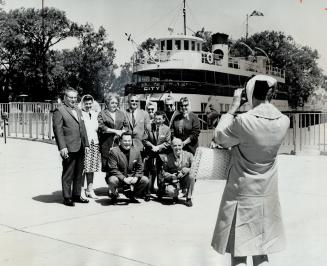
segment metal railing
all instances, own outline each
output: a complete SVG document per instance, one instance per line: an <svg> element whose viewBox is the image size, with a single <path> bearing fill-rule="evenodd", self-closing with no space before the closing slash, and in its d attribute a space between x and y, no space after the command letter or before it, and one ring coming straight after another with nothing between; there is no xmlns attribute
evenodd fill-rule
<svg viewBox="0 0 327 266"><path fill-rule="evenodd" d="M280 150L281 153L289 153L296 154L309 150L321 153L327 153L327 113L311 112L306 112L298 113L294 112L284 113L290 118L291 124ZM13 104L0 104L0 109L1 113L6 112L10 113L7 128L7 137L19 137L31 139L49 140L53 140L52 123L52 111L55 106L50 104L30 103L17 103ZM200 121L200 125L201 133L199 137L199 144L202 146L208 146L212 140L213 132L213 126L205 113L197 113ZM3 123L0 116L0 132L3 131Z"/></svg>

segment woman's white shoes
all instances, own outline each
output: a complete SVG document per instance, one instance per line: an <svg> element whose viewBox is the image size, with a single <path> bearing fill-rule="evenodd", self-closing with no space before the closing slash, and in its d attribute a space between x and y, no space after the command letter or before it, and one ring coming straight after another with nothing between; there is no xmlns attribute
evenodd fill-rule
<svg viewBox="0 0 327 266"><path fill-rule="evenodd" d="M98 197L94 192L94 190L89 190L85 189L85 193L86 197L94 199L100 199Z"/></svg>

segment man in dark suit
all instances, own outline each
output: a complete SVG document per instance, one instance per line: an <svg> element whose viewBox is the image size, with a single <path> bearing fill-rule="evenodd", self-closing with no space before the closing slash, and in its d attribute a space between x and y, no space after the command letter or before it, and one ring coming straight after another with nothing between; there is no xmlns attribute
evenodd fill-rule
<svg viewBox="0 0 327 266"><path fill-rule="evenodd" d="M143 167L141 155L139 149L136 147L132 146L132 135L128 132L123 132L120 138L120 145L111 149L109 155L108 162L109 176L108 181L109 191L109 195L112 204L115 204L119 195L117 191L118 187L124 188L129 187L129 192L125 194L130 198L130 202L135 203L139 203L135 196L139 197L144 195L147 189L149 182L148 178L145 176L143 176ZM149 196L145 196L145 202L150 200Z"/></svg>
<svg viewBox="0 0 327 266"><path fill-rule="evenodd" d="M82 116L81 110L76 108L77 95L77 91L72 88L65 89L65 94L63 104L58 107L54 112L53 117L53 129L58 148L63 161L62 162L63 169L62 174L62 189L64 200L64 204L68 206L74 206L75 202L84 203L88 203L88 200L81 198L82 174L84 166L83 162L84 156L84 151L89 145L85 127Z"/></svg>
<svg viewBox="0 0 327 266"><path fill-rule="evenodd" d="M142 152L144 147L142 141L147 138L146 133L146 132L151 130L151 125L149 115L146 111L139 109L139 100L137 96L133 94L130 94L128 98L128 102L129 106L126 111L127 116L128 120L129 130L132 134L132 145L137 148Z"/></svg>
<svg viewBox="0 0 327 266"><path fill-rule="evenodd" d="M171 138L171 132L169 127L164 124L165 118L165 113L161 111L156 111L154 118L154 122L151 126L151 131L147 133L147 138L144 142L146 158L145 165L145 175L149 176L149 180L150 182L148 194L150 194L151 191L154 192L154 185L155 179L162 165L162 155L168 152L168 148L170 148Z"/></svg>

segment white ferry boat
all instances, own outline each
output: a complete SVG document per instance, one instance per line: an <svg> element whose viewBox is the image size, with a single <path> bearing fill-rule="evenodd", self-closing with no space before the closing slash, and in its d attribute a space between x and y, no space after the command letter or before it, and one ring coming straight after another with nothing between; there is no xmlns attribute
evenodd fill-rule
<svg viewBox="0 0 327 266"><path fill-rule="evenodd" d="M267 56L258 55L246 57L233 57L229 55L228 35L220 33L216 33L212 35L212 52L206 52L202 50L204 40L200 38L188 35L171 35L157 39L157 50L153 55L141 56L136 52L133 57L133 75L132 82L125 87L125 95L132 93L140 95L141 107L144 107L146 100L156 101L159 109L163 110L164 100L168 95L172 95L177 102L182 97L187 96L191 102L192 111L197 112L204 112L206 106L209 101L221 111L226 111L231 103L234 90L237 88L243 87L247 80L254 75L261 74L267 74L278 80L278 92L276 98L272 101L280 110L284 111L289 110L285 85L285 71L271 65ZM243 110L248 109L245 104Z"/></svg>

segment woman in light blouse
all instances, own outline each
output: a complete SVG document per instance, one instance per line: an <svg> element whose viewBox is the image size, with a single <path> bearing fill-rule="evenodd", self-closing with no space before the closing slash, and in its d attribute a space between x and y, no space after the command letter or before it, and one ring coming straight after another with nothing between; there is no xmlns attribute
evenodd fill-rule
<svg viewBox="0 0 327 266"><path fill-rule="evenodd" d="M84 173L86 177L87 183L87 187L85 191L85 194L87 197L96 199L97 197L94 192L93 187L94 172L100 171L101 156L100 153L98 135L97 130L98 132L98 121L97 119L98 113L93 110L94 98L90 95L84 95L81 100L82 112L82 117L84 121L87 133L88 140L90 145L89 149L85 151L84 164Z"/></svg>

